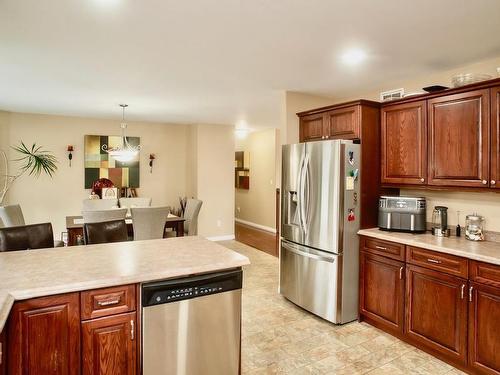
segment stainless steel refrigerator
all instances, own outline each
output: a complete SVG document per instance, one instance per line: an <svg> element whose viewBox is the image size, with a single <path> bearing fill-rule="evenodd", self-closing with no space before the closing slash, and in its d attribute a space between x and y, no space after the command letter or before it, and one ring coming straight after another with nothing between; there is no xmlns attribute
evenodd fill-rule
<svg viewBox="0 0 500 375"><path fill-rule="evenodd" d="M282 151L282 176L280 274L280 293L289 300L307 310L333 323L340 324L356 320L358 315L358 305L359 243L357 232L360 226L360 172L361 146L345 140L334 140L284 145Z"/></svg>

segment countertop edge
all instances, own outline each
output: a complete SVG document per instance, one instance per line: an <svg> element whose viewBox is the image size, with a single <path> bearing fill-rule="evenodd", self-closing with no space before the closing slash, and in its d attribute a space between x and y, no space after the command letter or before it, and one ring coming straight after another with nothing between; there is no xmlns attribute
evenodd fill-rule
<svg viewBox="0 0 500 375"><path fill-rule="evenodd" d="M416 238L412 239L402 238L400 232L386 232L382 231L377 228L371 229L362 229L357 232L360 236L370 237L392 242L399 243L410 246L413 246L434 251L448 254L458 256L472 260L479 261L496 265L500 265L500 244L499 247L499 253L497 257L479 254L465 250L453 248L448 245L435 245L420 241ZM418 236L420 234L413 234L403 233L406 235Z"/></svg>
<svg viewBox="0 0 500 375"><path fill-rule="evenodd" d="M27 300L27 299L45 297L67 293L79 292L129 284L134 284L185 277L194 275L222 271L242 267L250 264L250 260L246 256L245 258L234 262L229 265L219 266L217 264L208 266L202 266L198 268L193 272L188 273L181 268L170 271L147 275L147 277L141 276L135 276L125 277L118 279L114 278L110 279L97 279L90 282L79 282L77 281L73 284L68 284L44 288L37 288L25 290L12 290L6 292L4 301L0 301L0 333L5 327L12 307L16 301Z"/></svg>

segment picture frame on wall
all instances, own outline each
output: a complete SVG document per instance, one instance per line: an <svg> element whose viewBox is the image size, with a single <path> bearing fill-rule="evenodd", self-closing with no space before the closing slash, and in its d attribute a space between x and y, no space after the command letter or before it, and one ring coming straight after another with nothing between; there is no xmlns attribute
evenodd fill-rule
<svg viewBox="0 0 500 375"><path fill-rule="evenodd" d="M118 197L118 188L103 188L102 191L102 199L117 199Z"/></svg>

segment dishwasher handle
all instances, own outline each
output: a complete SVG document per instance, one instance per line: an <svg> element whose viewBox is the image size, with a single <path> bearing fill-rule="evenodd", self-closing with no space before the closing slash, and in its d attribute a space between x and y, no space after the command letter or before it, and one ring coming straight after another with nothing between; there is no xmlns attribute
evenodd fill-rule
<svg viewBox="0 0 500 375"><path fill-rule="evenodd" d="M242 271L240 268L233 270L206 274L170 280L142 284L142 307L147 307L161 304L174 302L238 289L242 289Z"/></svg>

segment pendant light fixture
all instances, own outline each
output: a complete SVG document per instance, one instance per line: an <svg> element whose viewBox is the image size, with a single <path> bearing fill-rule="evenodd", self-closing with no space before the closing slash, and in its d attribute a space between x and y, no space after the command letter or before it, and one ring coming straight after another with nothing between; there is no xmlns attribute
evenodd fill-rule
<svg viewBox="0 0 500 375"><path fill-rule="evenodd" d="M126 136L126 132L127 124L125 120L125 109L129 106L126 104L120 104L120 107L122 107L122 122L120 126L121 128L121 145L114 147L109 147L106 144L102 145L102 150L108 153L112 157L116 160L122 162L127 162L131 161L139 154L141 147L140 145L134 146L129 143Z"/></svg>

